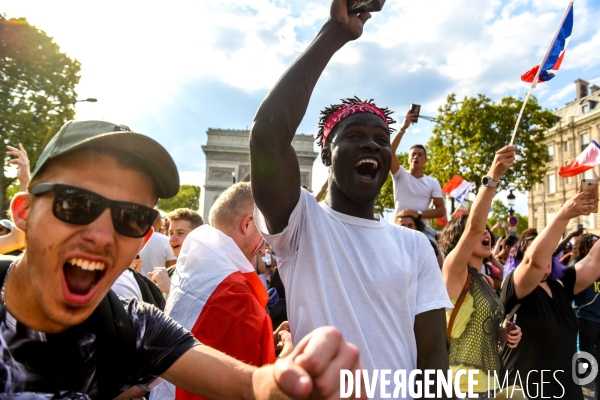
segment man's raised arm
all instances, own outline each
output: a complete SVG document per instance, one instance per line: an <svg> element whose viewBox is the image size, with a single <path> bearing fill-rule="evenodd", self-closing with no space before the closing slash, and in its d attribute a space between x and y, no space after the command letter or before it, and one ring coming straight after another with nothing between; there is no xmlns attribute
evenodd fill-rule
<svg viewBox="0 0 600 400"><path fill-rule="evenodd" d="M300 191L300 177L298 161L291 143L298 127L305 113L313 90L322 72L333 55L349 41L354 40L361 36L364 24L370 17L369 13L347 15L346 0L332 0L329 19L306 50L283 75L268 94L256 113L250 133L251 180L253 196L256 204L265 217L269 230L273 233L279 233L287 226L289 217L299 199Z"/></svg>

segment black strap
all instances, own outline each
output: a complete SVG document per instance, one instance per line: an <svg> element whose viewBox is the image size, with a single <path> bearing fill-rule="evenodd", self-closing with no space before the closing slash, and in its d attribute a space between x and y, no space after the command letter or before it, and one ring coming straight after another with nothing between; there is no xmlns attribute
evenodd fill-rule
<svg viewBox="0 0 600 400"><path fill-rule="evenodd" d="M471 275L467 270L467 277L464 286L458 299L453 310L452 311L450 319L448 323L447 332L447 344L448 350L450 347L451 333L455 319L462 304L465 299L471 283Z"/></svg>
<svg viewBox="0 0 600 400"><path fill-rule="evenodd" d="M132 272L141 292L143 301L154 305L162 311L164 311L165 306L166 302L163 295L161 291L156 284L146 277L134 270L130 269Z"/></svg>

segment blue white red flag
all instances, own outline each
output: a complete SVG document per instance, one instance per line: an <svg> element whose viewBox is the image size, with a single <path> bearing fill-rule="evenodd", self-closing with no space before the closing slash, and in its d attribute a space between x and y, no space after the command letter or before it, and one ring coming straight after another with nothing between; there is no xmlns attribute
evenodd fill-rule
<svg viewBox="0 0 600 400"><path fill-rule="evenodd" d="M465 180L461 177L455 174L441 189L442 193L447 194L456 199L457 202L461 203L466 196L470 191L473 184Z"/></svg>
<svg viewBox="0 0 600 400"><path fill-rule="evenodd" d="M573 2L570 2L564 17L543 61L540 65L536 65L530 70L521 76L521 79L526 82L532 83L535 79L541 64L542 68L537 81L542 82L548 81L555 76L554 72L558 71L562 63L566 49L571 36L573 25Z"/></svg>

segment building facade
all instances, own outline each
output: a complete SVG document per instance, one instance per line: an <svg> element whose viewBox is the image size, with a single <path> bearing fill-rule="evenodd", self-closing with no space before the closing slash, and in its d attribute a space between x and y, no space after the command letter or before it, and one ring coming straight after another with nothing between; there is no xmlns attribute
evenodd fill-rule
<svg viewBox="0 0 600 400"><path fill-rule="evenodd" d="M596 167L579 176L568 178L559 177L558 172L560 167L568 164L576 157L594 140L600 143L600 87L579 79L575 81L576 87L576 100L559 109L554 112L557 117L556 125L547 131L545 137L550 159L547 165L546 177L543 183L535 184L528 197L528 205L529 225L540 231L555 217L558 211L566 201L574 196L580 188L580 179L600 177L600 168ZM589 216L581 216L571 221L568 230L576 229L577 225L581 224L591 233L600 233L600 222L596 213Z"/></svg>
<svg viewBox="0 0 600 400"><path fill-rule="evenodd" d="M205 221L208 221L208 216L211 206L222 192L233 184L234 176L237 182L250 181L249 140L249 130L235 130L213 129L209 128L207 132L208 139L206 145L201 147L206 156L205 182L201 195L199 212ZM312 190L313 165L318 153L314 151L313 143L315 139L312 135L298 134L293 140L292 144L296 152L300 166L301 184Z"/></svg>

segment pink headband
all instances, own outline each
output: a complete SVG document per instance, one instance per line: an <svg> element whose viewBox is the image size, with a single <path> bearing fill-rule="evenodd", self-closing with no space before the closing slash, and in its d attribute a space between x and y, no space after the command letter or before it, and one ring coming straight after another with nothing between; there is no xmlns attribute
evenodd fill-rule
<svg viewBox="0 0 600 400"><path fill-rule="evenodd" d="M382 118L386 126L389 129L387 118L383 111L374 104L365 102L349 103L345 105L335 112L327 119L324 125L323 142L323 147L326 143L329 135L335 126L345 118L356 113L368 112L376 115Z"/></svg>

